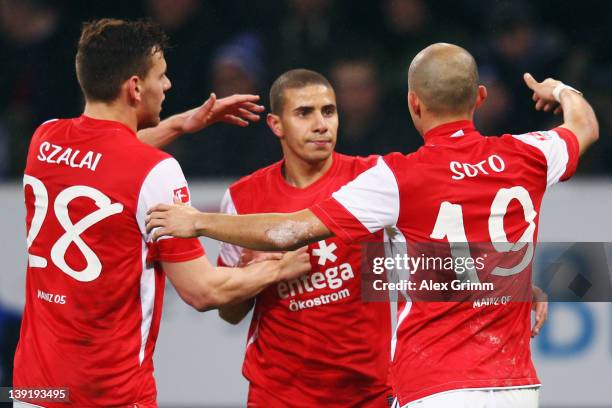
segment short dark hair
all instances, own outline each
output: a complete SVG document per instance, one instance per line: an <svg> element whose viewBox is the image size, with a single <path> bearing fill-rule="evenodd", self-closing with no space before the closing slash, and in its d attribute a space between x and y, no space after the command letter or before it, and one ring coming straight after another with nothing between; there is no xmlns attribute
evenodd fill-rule
<svg viewBox="0 0 612 408"><path fill-rule="evenodd" d="M321 74L311 70L303 69L294 69L284 73L277 78L272 85L270 91L270 104L271 112L278 115L282 112L285 102L284 95L284 91L288 89L296 89L305 87L311 85L323 85L333 90L333 88L328 80Z"/></svg>
<svg viewBox="0 0 612 408"><path fill-rule="evenodd" d="M168 38L159 25L149 20L128 21L115 19L102 19L84 23L83 26L76 56L76 71L78 81L87 101L111 102L119 95L121 84L129 78L134 75L144 78L152 65L152 55L157 52L163 52L167 46Z"/></svg>

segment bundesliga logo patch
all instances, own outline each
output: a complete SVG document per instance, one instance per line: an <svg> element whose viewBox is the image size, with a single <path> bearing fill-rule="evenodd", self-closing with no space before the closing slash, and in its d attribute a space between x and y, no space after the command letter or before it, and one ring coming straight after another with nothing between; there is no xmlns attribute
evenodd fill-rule
<svg viewBox="0 0 612 408"><path fill-rule="evenodd" d="M176 200L181 202L183 203L187 203L190 201L189 192L187 186L186 186L173 190L173 195Z"/></svg>
<svg viewBox="0 0 612 408"><path fill-rule="evenodd" d="M551 137L547 134L540 132L530 132L529 134L533 136L538 140L542 141L551 139Z"/></svg>

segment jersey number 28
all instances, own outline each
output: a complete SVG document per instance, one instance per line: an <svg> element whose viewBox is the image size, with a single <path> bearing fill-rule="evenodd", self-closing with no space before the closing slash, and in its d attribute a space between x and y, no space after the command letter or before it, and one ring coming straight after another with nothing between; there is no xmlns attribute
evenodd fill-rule
<svg viewBox="0 0 612 408"><path fill-rule="evenodd" d="M112 203L109 197L95 188L79 185L75 185L62 190L57 196L53 205L55 215L65 232L53 245L50 252L51 261L64 273L81 282L89 282L98 278L102 270L102 266L98 257L93 251L82 239L80 235L91 226L112 215L123 212L123 205L119 203ZM30 253L30 248L40 231L46 216L49 205L48 192L43 182L35 177L28 175L24 175L24 190L27 185L31 186L35 198L33 215L30 228L27 235L28 260L31 268L43 268L47 266L47 258ZM84 196L93 200L99 209L87 215L73 225L68 213L68 206L71 201ZM65 259L66 253L71 242L79 248L87 263L86 267L80 271L75 270L69 266Z"/></svg>

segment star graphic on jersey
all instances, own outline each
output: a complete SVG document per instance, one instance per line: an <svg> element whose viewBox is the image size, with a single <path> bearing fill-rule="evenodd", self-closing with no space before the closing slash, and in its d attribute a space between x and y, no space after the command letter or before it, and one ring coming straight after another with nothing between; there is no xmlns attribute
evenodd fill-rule
<svg viewBox="0 0 612 408"><path fill-rule="evenodd" d="M319 248L317 249L313 249L312 252L313 255L319 257L318 264L324 266L328 260L332 262L336 261L337 257L333 252L337 247L335 243L332 243L328 246L326 242L323 240L318 242Z"/></svg>

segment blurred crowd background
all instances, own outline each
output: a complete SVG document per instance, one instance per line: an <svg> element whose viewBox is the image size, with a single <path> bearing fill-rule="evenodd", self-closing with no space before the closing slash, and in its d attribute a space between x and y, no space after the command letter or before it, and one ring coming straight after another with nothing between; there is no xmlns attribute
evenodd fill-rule
<svg viewBox="0 0 612 408"><path fill-rule="evenodd" d="M0 0L0 180L21 180L29 139L39 123L52 118L79 116L83 105L74 70L74 56L82 22L101 17L134 18L149 17L159 22L170 36L172 47L166 53L172 85L164 103L163 117L200 105L213 90L220 98L235 93L259 93L266 105L270 83L285 70L305 67L325 73L335 87L340 115L338 152L360 155L415 151L423 142L412 126L406 105L406 70L413 56L430 42L453 42L470 50L478 61L482 83L488 86L489 99L476 114L477 127L485 134L515 133L549 128L559 123L559 118L534 110L530 92L522 82L522 73L529 70L539 81L551 75L583 91L597 112L601 127L600 142L581 159L579 174L612 176L612 46L612 1L505 0L55 0ZM281 155L278 143L263 121L244 129L221 124L197 134L182 137L167 148L180 161L188 178L235 178L278 160ZM12 355L18 336L19 314L0 307L0 385L10 384Z"/></svg>
<svg viewBox="0 0 612 408"><path fill-rule="evenodd" d="M521 80L526 70L540 80L551 75L583 91L597 112L601 125L601 142L582 159L581 174L612 174L612 153L612 53L608 44L612 33L612 2L587 0L575 2L543 1L431 0L109 0L99 1L57 0L0 0L0 179L20 179L29 140L36 126L49 118L79 116L83 105L74 71L74 56L82 22L101 17L134 18L149 17L159 22L171 38L172 47L166 54L172 86L164 103L163 117L201 104L213 90L220 98L235 93L259 93L266 105L270 83L285 70L302 67L320 71L330 79L336 90L340 116L338 152L361 155L416 150L422 143L411 123L406 105L406 70L413 56L426 45L440 41L452 42L468 48L478 61L482 83L489 87L489 99L476 115L477 125L483 134L517 133L548 128L560 122L550 114L534 111L530 93ZM188 178L238 177L281 158L278 142L263 121L244 129L219 124L198 134L185 136L167 148L180 161Z"/></svg>

